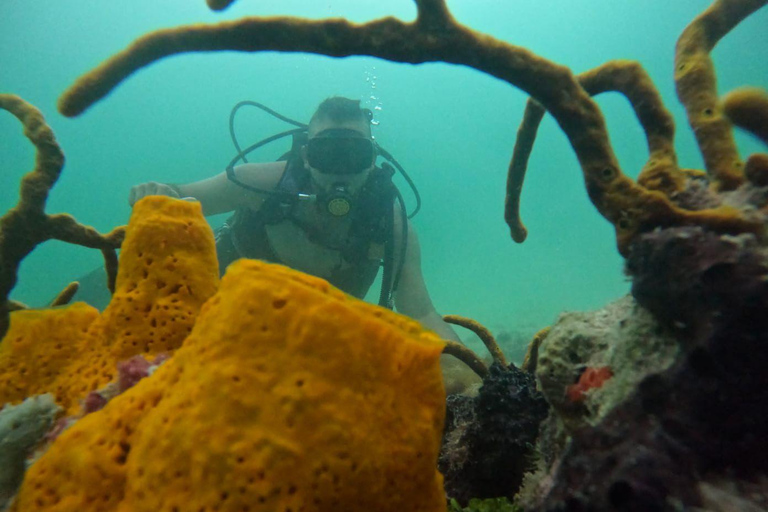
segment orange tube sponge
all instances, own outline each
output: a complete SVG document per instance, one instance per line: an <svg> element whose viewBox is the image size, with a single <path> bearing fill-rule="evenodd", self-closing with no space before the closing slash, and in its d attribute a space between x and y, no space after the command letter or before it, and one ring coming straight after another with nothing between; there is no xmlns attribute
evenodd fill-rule
<svg viewBox="0 0 768 512"><path fill-rule="evenodd" d="M218 286L218 265L212 231L203 216L200 204L158 196L150 196L135 204L121 253L115 293L99 322L89 334L110 347L113 358L118 361L140 354L151 356L178 348L191 330L198 312L203 303L214 294Z"/></svg>
<svg viewBox="0 0 768 512"><path fill-rule="evenodd" d="M54 394L57 403L64 403L63 390L56 387L56 381L83 353L82 339L89 326L98 318L98 310L84 303L76 303L71 306L48 310L29 309L16 311L11 314L10 329L0 345L0 404L21 402L28 397L50 392Z"/></svg>
<svg viewBox="0 0 768 512"><path fill-rule="evenodd" d="M52 317L37 323L26 321L18 328L27 334L7 335L12 347L14 339L22 335L27 351L10 351L5 359L0 358L0 402L21 400L30 394L52 392L70 415L79 411L80 401L89 393L107 384L114 378L118 362L140 354L149 357L178 348L191 330L202 304L215 293L218 286L218 268L212 231L204 219L200 204L156 196L143 199L135 205L121 253L115 292L110 303L100 317L91 320L85 333L78 328L82 324L74 321L71 329L60 327L65 321L59 319L65 310L53 310L33 312L17 312L12 315L31 314L30 319ZM51 343L66 346L73 356L58 360L39 372L29 373L31 368L39 365L35 354L49 353ZM15 393L4 394L3 389L18 389Z"/></svg>
<svg viewBox="0 0 768 512"><path fill-rule="evenodd" d="M218 268L212 231L203 217L200 204L157 196L150 196L138 202L134 207L122 248L115 292L110 303L98 320L91 325L84 342L88 350L60 384L64 388L65 400L61 405L72 411L78 409L79 401L89 393L107 384L114 378L117 363L139 354L150 357L177 349L190 332L202 304L215 293L218 286Z"/></svg>
<svg viewBox="0 0 768 512"><path fill-rule="evenodd" d="M445 511L442 476L435 470L444 419L444 392L439 360L445 342L407 318L349 297L323 281L280 266L242 259L229 267L218 294L206 303L190 337L168 362L96 413L90 414L65 432L29 470L13 510L58 512L63 510L135 512L185 510L252 511Z"/></svg>

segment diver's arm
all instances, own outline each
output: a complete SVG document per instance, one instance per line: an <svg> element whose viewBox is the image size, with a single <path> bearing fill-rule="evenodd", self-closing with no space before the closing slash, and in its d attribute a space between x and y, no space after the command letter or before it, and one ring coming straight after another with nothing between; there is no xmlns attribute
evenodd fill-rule
<svg viewBox="0 0 768 512"><path fill-rule="evenodd" d="M422 275L421 266L420 246L417 234L409 221L408 230L408 237L405 257L398 287L395 296L395 303L397 311L418 321L425 327L434 331L444 339L460 342L459 338L450 325L445 322L435 309L428 292ZM397 232L395 240L399 239Z"/></svg>
<svg viewBox="0 0 768 512"><path fill-rule="evenodd" d="M420 251L418 236L409 222L406 253L398 289L395 294L395 304L398 311L418 321L426 328L430 329L445 339L457 342L461 342L451 326L445 322L435 309L430 298L421 272ZM463 393L470 393L477 389L482 381L469 367L454 357L442 354L440 360L444 383L447 394ZM396 240L400 239L398 235L399 229L395 229Z"/></svg>
<svg viewBox="0 0 768 512"><path fill-rule="evenodd" d="M224 171L210 178L186 184L179 184L173 185L151 182L135 186L131 190L129 196L129 202L131 206L140 199L148 195L163 195L182 198L193 198L200 202L205 216L232 211L236 209L246 207L257 210L268 196L250 191L230 181ZM285 167L285 161L279 162L245 164L235 167L235 174L238 180L251 187L273 191Z"/></svg>

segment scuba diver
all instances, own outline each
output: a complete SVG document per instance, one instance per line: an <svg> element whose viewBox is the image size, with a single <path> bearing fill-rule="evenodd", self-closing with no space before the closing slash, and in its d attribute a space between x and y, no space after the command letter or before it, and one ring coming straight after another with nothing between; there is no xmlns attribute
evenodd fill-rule
<svg viewBox="0 0 768 512"><path fill-rule="evenodd" d="M247 161L234 136L232 117L230 127L239 154L226 171L201 181L181 185L150 182L134 186L129 193L129 205L150 194L200 201L205 216L235 212L216 233L217 253L221 274L233 260L244 257L279 263L324 279L348 294L363 300L382 266L383 274L379 303L416 320L445 339L460 342L457 335L435 310L422 275L418 237L407 216L402 198L392 180L394 170L390 164L376 165L377 156L385 151L374 142L371 132L372 112L360 108L360 102L342 97L331 97L321 103L305 128L292 131L293 148L276 162L233 164L240 160ZM459 392L480 381L467 366L451 356L443 355L441 361L447 393Z"/></svg>

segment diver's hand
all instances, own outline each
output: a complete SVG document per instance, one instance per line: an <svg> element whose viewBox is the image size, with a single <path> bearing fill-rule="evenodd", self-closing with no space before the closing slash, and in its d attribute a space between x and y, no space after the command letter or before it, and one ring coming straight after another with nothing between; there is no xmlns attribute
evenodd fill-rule
<svg viewBox="0 0 768 512"><path fill-rule="evenodd" d="M176 189L169 185L157 182L148 182L132 187L130 191L128 200L131 207L138 201L146 196L155 195L166 196L179 199L181 199Z"/></svg>

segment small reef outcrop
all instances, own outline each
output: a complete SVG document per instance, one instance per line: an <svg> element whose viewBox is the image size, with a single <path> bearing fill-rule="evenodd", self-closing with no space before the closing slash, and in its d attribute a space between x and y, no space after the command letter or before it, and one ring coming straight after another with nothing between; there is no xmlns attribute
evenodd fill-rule
<svg viewBox="0 0 768 512"><path fill-rule="evenodd" d="M626 268L633 277L632 294L594 313L562 315L540 347L537 377L554 413L544 422L538 448L541 455L538 472L527 477L518 501L527 510L583 510L672 511L683 505L709 510L762 510L768 503L768 464L762 454L768 453L768 416L764 407L768 400L768 316L768 253L753 235L717 235L695 226L649 232L633 245ZM585 371L596 367L612 369L612 376L586 392L583 400L574 400L569 390Z"/></svg>
<svg viewBox="0 0 768 512"><path fill-rule="evenodd" d="M447 400L446 425L442 450L439 461L439 468L444 475L446 494L461 504L467 504L474 498L494 498L505 497L512 500L520 486L524 475L533 468L534 453L533 448L539 433L539 426L546 416L549 407L541 393L536 390L536 383L533 375L511 365L504 367L494 362L485 378L477 396L450 395Z"/></svg>

